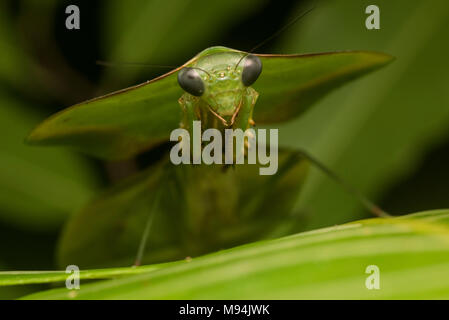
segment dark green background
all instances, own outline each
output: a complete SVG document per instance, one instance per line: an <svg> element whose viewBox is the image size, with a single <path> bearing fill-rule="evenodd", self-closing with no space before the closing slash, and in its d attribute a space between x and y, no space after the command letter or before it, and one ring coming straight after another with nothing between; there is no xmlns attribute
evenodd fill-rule
<svg viewBox="0 0 449 320"><path fill-rule="evenodd" d="M0 10L0 270L54 269L54 249L64 221L100 190L146 165L157 156L157 152L141 155L137 162L106 163L58 148L27 147L22 140L38 122L55 112L80 101L153 78L166 70L130 67L104 69L94 63L98 59L112 61L180 65L207 46L220 45L247 51L311 6L317 6L309 15L256 51L262 53L301 53L344 50L375 50L393 55L398 59L391 66L348 85L326 97L304 116L280 127L280 138L283 145L305 148L393 214L400 214L449 206L449 169L449 131L448 55L449 4L444 0L421 1L285 1L229 1L219 4L209 1L1 1ZM346 222L369 215L337 185L313 170L306 190L298 198L298 208L305 213L304 230ZM381 9L381 30L367 30L364 26L365 6L376 3ZM81 9L81 30L65 30L65 6L76 3ZM0 290L0 297L18 296L23 288L9 288Z"/></svg>

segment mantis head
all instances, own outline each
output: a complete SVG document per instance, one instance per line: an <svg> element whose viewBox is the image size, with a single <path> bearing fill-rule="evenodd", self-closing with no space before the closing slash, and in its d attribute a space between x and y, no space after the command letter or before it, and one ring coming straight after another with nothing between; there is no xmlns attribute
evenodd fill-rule
<svg viewBox="0 0 449 320"><path fill-rule="evenodd" d="M178 82L183 90L205 102L211 113L222 121L225 126L231 126L239 112L243 96L246 92L246 88L253 84L259 76L262 70L262 62L257 56L249 54L243 55L236 53L218 53L201 58L194 67L186 67L180 70L178 74Z"/></svg>

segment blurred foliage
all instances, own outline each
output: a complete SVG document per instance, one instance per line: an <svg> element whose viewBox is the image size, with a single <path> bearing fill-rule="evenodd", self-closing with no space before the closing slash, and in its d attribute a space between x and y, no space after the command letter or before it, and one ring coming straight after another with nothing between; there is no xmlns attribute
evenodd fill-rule
<svg viewBox="0 0 449 320"><path fill-rule="evenodd" d="M396 56L396 61L390 67L334 93L323 100L304 116L280 128L282 140L288 146L305 148L347 179L364 193L374 198L385 197L389 187L417 167L422 160L424 153L448 137L449 111L449 96L446 87L449 73L447 32L449 20L449 3L443 0L427 1L380 1L376 3L381 9L381 30L367 30L364 26L364 11L371 1L334 1L319 1L317 7L291 33L283 36L281 49L288 52L323 51L350 48L381 51ZM300 207L309 212L309 228L347 221L363 215L358 204L354 201L338 186L321 174L315 171L301 197ZM445 192L432 207L437 207L443 203L447 205ZM406 213L411 208L405 204L405 210L395 206L396 214ZM408 193L403 202L407 203L413 196ZM422 197L420 192L413 195ZM426 190L429 194L435 191Z"/></svg>
<svg viewBox="0 0 449 320"><path fill-rule="evenodd" d="M105 174L112 185L117 177L135 172L136 163L100 163L65 150L23 146L22 141L35 125L50 114L78 102L152 78L164 69L131 67L104 69L94 65L96 59L120 62L180 65L206 47L220 45L247 51L310 6L310 2L242 1L163 1L159 0L56 1L23 0L0 2L0 148L0 258L2 270L54 268L56 241L64 221L93 197ZM384 204L395 213L415 212L417 208L435 208L449 204L446 161L448 154L449 95L446 89L449 73L447 32L449 25L449 4L443 0L409 2L380 0L375 3L381 8L381 29L368 31L364 26L366 0L318 0L313 11L258 51L262 53L301 53L346 50L373 50L393 55L398 59L391 66L331 94L302 116L280 127L280 140L284 146L306 149L371 198L384 200ZM127 278L86 285L79 297L203 297L237 297L232 289L238 283L240 297L255 298L248 290L256 290L263 298L306 297L371 298L447 298L447 285L444 275L447 269L447 212L425 218L423 223L397 219L398 223L362 222L362 227L325 230L269 242L253 244L157 271ZM365 215L358 204L328 178L313 170L295 209L303 214L295 225L300 229L310 229L356 219ZM363 264L372 264L373 259L386 267L385 279L396 287L374 293L358 288L365 275L358 268ZM81 30L76 31L64 29L65 6L78 3L81 10ZM0 298L14 298L42 288L15 286L0 288ZM66 298L67 291L42 292L41 298ZM146 166L155 161L152 153L139 157L137 166ZM149 279L161 282L140 290L140 283ZM309 238L318 244L303 247ZM90 223L89 217L81 215L86 226ZM134 247L139 234L135 234L130 246ZM250 273L258 267L266 268L259 273ZM371 232L379 237L364 237ZM128 260L136 252L127 252ZM209 271L204 277L203 267Z"/></svg>
<svg viewBox="0 0 449 320"><path fill-rule="evenodd" d="M82 206L96 192L98 185L97 175L93 169L90 162L78 155L62 149L48 148L31 148L23 143L25 137L36 124L40 122L47 114L45 106L52 98L46 88L47 73L33 53L22 32L23 24L21 13L10 8L4 0L0 5L0 150L0 252L1 270L5 270L19 268L23 269L50 268L54 267L54 251L57 234L68 217ZM3 288L0 289L0 299L14 298L43 288L40 286ZM45 13L41 18L48 21L52 15L55 2L49 1L44 5L40 4L40 13ZM35 1L24 1L22 10L39 4ZM41 23L42 29L46 23Z"/></svg>
<svg viewBox="0 0 449 320"><path fill-rule="evenodd" d="M8 13L6 3L5 1L0 4L0 50L3 63L0 64L0 78L2 82L6 82L15 86L20 86L26 81L26 70L29 65L29 58L19 47L20 45L13 28L11 18L6 14Z"/></svg>
<svg viewBox="0 0 449 320"><path fill-rule="evenodd" d="M29 100L14 94L18 89L26 91L30 82L30 74L37 66L32 66L33 58L28 55L25 49L20 47L20 38L11 18L6 16L6 6L2 1L0 36L0 43L4 50L0 49L1 60L0 77L3 85L0 89L0 132L1 136L0 143L1 153L0 164L2 168L0 172L0 220L7 224L13 224L18 227L46 232L58 230L67 217L74 211L81 207L93 193L96 183L96 179L85 160L72 153L61 150L37 149L28 147L23 144L24 136L46 115L35 105L31 105ZM11 85L13 90L8 91Z"/></svg>
<svg viewBox="0 0 449 320"><path fill-rule="evenodd" d="M36 113L24 107L24 103L6 94L0 92L0 103L2 107L0 111L0 133L2 137L0 143L2 154L0 161L1 170L0 175L0 220L40 231L59 229L70 213L80 209L94 193L95 180L93 172L80 157L60 149L37 149L24 145L24 135L43 118Z"/></svg>

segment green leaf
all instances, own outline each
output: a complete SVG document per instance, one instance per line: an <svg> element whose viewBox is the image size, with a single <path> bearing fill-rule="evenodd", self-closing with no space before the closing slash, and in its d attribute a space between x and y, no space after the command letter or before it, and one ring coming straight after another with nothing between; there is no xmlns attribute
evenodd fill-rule
<svg viewBox="0 0 449 320"><path fill-rule="evenodd" d="M54 289L26 296L25 299L209 299L447 299L449 295L449 280L446 276L449 265L449 210L439 210L390 219L381 218L364 220L278 239L254 243L193 259L187 263L183 261L149 272L122 278L81 285L80 290ZM379 269L380 290L368 290L365 285L368 275L365 268L375 264Z"/></svg>
<svg viewBox="0 0 449 320"><path fill-rule="evenodd" d="M41 29L46 30L49 25L45 21L51 21L58 1L52 0L42 3L32 0L26 0L21 3L21 6L16 8L17 11L13 13L14 9L5 2L0 3L0 59L2 62L0 65L0 80L5 84L11 85L20 92L31 93L36 97L43 98L46 88L41 81L35 81L39 78L48 73L40 64L40 60L33 57L30 43L24 43L31 37L27 30L38 23Z"/></svg>
<svg viewBox="0 0 449 320"><path fill-rule="evenodd" d="M132 156L163 141L167 141L172 130L178 127L181 117L181 110L177 101L184 91L177 85L176 71L185 66L189 66L202 56L215 52L233 50L222 47L214 47L207 49L179 68L151 81L76 105L51 117L34 130L27 139L29 143L63 144L100 157L111 158L124 158ZM260 55L264 65L264 70L255 88L260 92L260 103L256 104L255 119L268 122L283 120L295 116L306 109L309 105L334 88L351 79L388 63L392 58L384 54L364 52L344 52L327 54L286 56L274 55Z"/></svg>
<svg viewBox="0 0 449 320"><path fill-rule="evenodd" d="M32 110L25 108L24 103L0 90L0 133L1 137L0 144L1 153L0 164L0 220L12 224L40 231L58 229L70 214L85 205L96 189L98 183L88 162L80 157L66 150L61 150L37 148L28 146L23 143L23 138L29 132L29 128L41 121L42 116Z"/></svg>
<svg viewBox="0 0 449 320"><path fill-rule="evenodd" d="M279 172L273 176L262 176L258 174L259 166L245 164L226 169L221 166L195 165L186 165L176 166L165 160L158 164L112 188L93 201L71 219L65 229L60 242L58 258L60 266L74 264L83 268L131 265L135 261L136 255L147 220L151 217L151 226L143 261L145 263L164 262L182 259L188 256L192 257L268 237L275 235L283 222L292 227L301 220L291 216L292 207L305 179L308 164L294 153L281 151L279 155Z"/></svg>
<svg viewBox="0 0 449 320"><path fill-rule="evenodd" d="M31 286L27 286L17 285L13 283L12 285L8 286L4 286L0 285L0 300L8 300L17 299L21 297L29 294L47 289L47 288L41 285ZM8 270L8 267L1 260L0 263L0 270ZM2 277L0 274L0 278Z"/></svg>

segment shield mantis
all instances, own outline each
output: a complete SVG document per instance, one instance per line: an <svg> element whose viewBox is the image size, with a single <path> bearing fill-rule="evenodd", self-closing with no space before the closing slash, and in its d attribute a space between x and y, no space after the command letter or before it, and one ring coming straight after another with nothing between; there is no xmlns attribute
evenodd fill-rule
<svg viewBox="0 0 449 320"><path fill-rule="evenodd" d="M201 120L202 129L215 128L222 130L229 128L246 130L257 124L274 124L297 117L326 93L346 82L385 65L393 59L384 53L356 51L301 55L252 54L224 47L212 47L203 51L183 65L151 81L78 104L47 119L30 134L28 142L36 144L57 144L70 146L83 152L105 159L123 159L132 157L169 139L171 131L180 127L191 131L193 121ZM308 159L353 194L374 214L383 215L382 211L311 156L304 152L284 150L280 156L280 172L271 178L260 177L247 165L224 171L216 166L187 166L159 165L107 193L90 204L70 221L61 242L60 251L60 264L75 263L82 266L98 265L107 261L129 261L127 252L138 242L136 234L142 234L141 224L148 216L148 211L157 212L159 218L166 217L165 224L160 221L153 238L149 239L146 231L141 244L164 238L162 254L155 253L145 261L150 262L164 261L199 254L253 240L272 227L274 219L283 216L275 213L290 211L304 178L303 158ZM117 225L125 225L122 237L129 239L112 245L110 240L117 237ZM86 254L86 248L96 247L104 256ZM130 221L127 215L131 211L140 217ZM181 225L176 233L170 226L177 221ZM140 245L138 261L144 255L144 246ZM178 216L170 216L174 211Z"/></svg>

